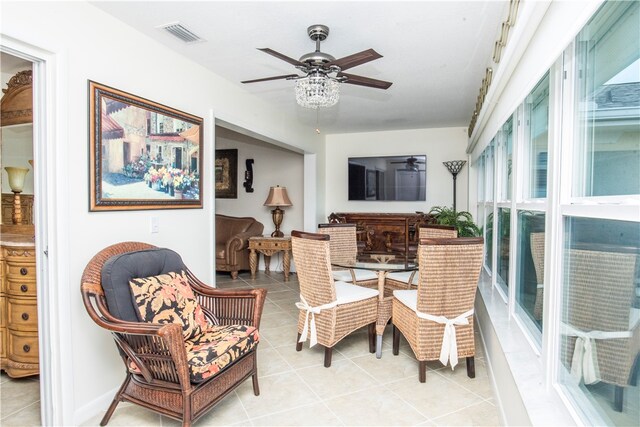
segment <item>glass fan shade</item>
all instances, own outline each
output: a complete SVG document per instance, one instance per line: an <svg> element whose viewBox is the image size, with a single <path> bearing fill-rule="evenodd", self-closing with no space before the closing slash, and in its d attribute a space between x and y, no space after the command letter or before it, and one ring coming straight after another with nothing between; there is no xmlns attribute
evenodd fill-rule
<svg viewBox="0 0 640 427"><path fill-rule="evenodd" d="M9 185L13 193L18 193L22 192L24 186L25 176L30 169L25 168L13 167L4 167L7 172L9 180Z"/></svg>
<svg viewBox="0 0 640 427"><path fill-rule="evenodd" d="M320 107L330 107L334 105L338 102L339 98L340 83L324 75L312 75L296 80L295 90L297 103L302 107L314 109Z"/></svg>

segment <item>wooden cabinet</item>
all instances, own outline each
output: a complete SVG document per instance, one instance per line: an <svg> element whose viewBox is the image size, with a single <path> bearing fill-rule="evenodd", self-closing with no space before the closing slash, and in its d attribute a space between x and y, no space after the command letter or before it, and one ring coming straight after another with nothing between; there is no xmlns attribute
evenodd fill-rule
<svg viewBox="0 0 640 427"><path fill-rule="evenodd" d="M357 225L358 252L362 254L371 253L389 253L403 255L407 254L411 257L415 257L418 243L418 228L420 224L425 224L434 222L433 218L428 214L416 212L417 213L333 213L328 217L329 223L352 223Z"/></svg>
<svg viewBox="0 0 640 427"><path fill-rule="evenodd" d="M0 264L2 272L0 291L0 366L10 377L21 377L39 374L38 326L36 294L37 296L36 278L35 247L32 235L24 235L3 233L0 254Z"/></svg>

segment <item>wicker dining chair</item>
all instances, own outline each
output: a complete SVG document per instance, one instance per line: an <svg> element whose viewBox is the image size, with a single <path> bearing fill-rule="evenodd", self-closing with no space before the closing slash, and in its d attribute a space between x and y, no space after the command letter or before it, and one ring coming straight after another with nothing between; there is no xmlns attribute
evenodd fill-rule
<svg viewBox="0 0 640 427"><path fill-rule="evenodd" d="M439 360L446 366L450 359L453 370L459 357L466 357L467 375L471 378L475 377L474 357L475 353L473 310L477 285L481 269L483 256L483 238L457 238L453 239L421 239L418 249L419 263L419 282L417 290L394 290L392 305L393 339L393 354L398 356L400 332L406 338L419 362L419 382L426 382L426 361Z"/></svg>
<svg viewBox="0 0 640 427"><path fill-rule="evenodd" d="M94 322L111 333L125 366L126 377L101 422L102 426L106 425L120 401L128 401L181 421L183 426L189 426L248 378L252 378L254 395L259 395L256 353L259 339L258 330L266 293L264 289L222 291L208 286L198 280L183 263L179 255L173 251L138 242L124 242L107 247L96 254L87 265L81 278L81 293L86 310ZM169 311L153 312L153 302L161 302ZM145 299L135 291L142 290L156 293L149 299ZM193 314L192 321L175 319L186 313ZM163 298L168 291L175 298ZM134 290L134 283L141 286ZM145 315L156 316L152 320Z"/></svg>
<svg viewBox="0 0 640 427"><path fill-rule="evenodd" d="M435 224L420 224L418 229L419 231L419 239L428 238L457 238L457 231L455 227L451 226ZM386 282L392 289L409 289L413 286L417 286L419 276L416 271L406 271L402 272L392 272L387 275Z"/></svg>
<svg viewBox="0 0 640 427"><path fill-rule="evenodd" d="M544 286L544 258L545 232L536 232L530 234L530 244L533 263L537 280L536 293L533 313L536 320L541 320L543 312Z"/></svg>
<svg viewBox="0 0 640 427"><path fill-rule="evenodd" d="M640 360L640 308L634 306L636 286L639 275L638 257L633 248L629 248L629 252L613 252L605 250L580 249L570 248L565 257L565 313L561 327L563 362L577 381L583 380L585 384L592 384L600 381L614 385L614 409L619 412L623 411L624 389L629 385L636 385ZM626 248L617 247L616 251L624 251Z"/></svg>
<svg viewBox="0 0 640 427"><path fill-rule="evenodd" d="M342 263L347 265L355 262L357 257L357 249L356 224L344 223L346 224L318 224L318 233L325 234L330 236L330 254L332 263ZM349 282L356 284L375 287L377 284L377 275L374 271L352 268L345 268L334 266L332 268L332 275L335 280Z"/></svg>
<svg viewBox="0 0 640 427"><path fill-rule="evenodd" d="M292 250L300 288L300 302L295 304L299 309L297 351L301 351L304 342L310 337L310 347L318 343L325 348L324 367L330 367L333 347L340 341L355 330L368 326L369 352L375 352L375 327L377 319L378 297L378 290L367 288L341 281L334 281L331 270L330 259L330 235L315 233L309 233L293 230L292 234Z"/></svg>

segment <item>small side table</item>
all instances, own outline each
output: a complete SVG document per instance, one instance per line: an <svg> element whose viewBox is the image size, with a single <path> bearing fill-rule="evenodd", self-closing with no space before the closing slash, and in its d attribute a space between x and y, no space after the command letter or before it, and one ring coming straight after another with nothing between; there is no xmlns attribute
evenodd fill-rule
<svg viewBox="0 0 640 427"><path fill-rule="evenodd" d="M283 259L284 280L288 281L289 277L291 250L291 236L280 237L260 236L249 237L248 246L250 250L250 255L249 259L251 272L251 278L255 279L258 262L258 252L263 254L265 263L265 273L270 273L270 259L273 254L279 252L284 252Z"/></svg>

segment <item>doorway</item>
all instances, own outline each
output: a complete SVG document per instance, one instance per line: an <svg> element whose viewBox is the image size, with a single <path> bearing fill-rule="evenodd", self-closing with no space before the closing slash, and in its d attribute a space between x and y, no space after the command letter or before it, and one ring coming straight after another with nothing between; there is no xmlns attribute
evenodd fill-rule
<svg viewBox="0 0 640 427"><path fill-rule="evenodd" d="M1 84L5 91L1 101L0 144L1 150L0 161L2 174L0 199L3 208L0 219L3 247L2 287L0 291L0 308L2 329L0 348L2 403L3 410L0 416L0 424L21 424L27 422L41 423L40 407L39 354L37 289L40 284L37 275L35 251L35 228L34 199L36 201L33 132L33 66L32 61L2 52L0 60ZM13 312L20 313L19 317L9 316Z"/></svg>

